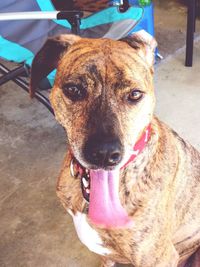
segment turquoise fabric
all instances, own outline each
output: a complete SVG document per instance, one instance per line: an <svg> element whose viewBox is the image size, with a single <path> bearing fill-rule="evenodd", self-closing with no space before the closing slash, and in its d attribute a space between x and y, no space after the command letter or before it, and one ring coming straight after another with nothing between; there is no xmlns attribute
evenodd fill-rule
<svg viewBox="0 0 200 267"><path fill-rule="evenodd" d="M108 24L123 20L130 19L137 22L138 21L142 18L143 13L143 9L139 7L130 7L127 11L123 13L119 12L117 7L110 7L106 9L105 9L87 17L88 18L84 18L80 21L82 21L81 25L81 29L85 29L94 27L99 25Z"/></svg>
<svg viewBox="0 0 200 267"><path fill-rule="evenodd" d="M52 86L53 86L55 78L56 73L56 69L52 71L47 77L51 85Z"/></svg>
<svg viewBox="0 0 200 267"><path fill-rule="evenodd" d="M0 36L0 57L9 61L13 61L19 63L23 62L24 61L29 62L29 61L31 62L34 56L34 54L29 50L16 43L9 41Z"/></svg>
<svg viewBox="0 0 200 267"><path fill-rule="evenodd" d="M20 63L24 62L29 66L31 66L34 55L31 51L21 46L16 43L9 41L0 36L0 57L9 61L14 62ZM47 77L51 85L52 87L54 82L56 71L57 70L54 70Z"/></svg>

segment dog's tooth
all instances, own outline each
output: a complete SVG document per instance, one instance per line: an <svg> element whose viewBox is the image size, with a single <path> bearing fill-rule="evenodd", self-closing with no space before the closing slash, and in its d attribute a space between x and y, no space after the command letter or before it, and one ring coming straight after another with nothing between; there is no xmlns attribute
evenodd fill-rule
<svg viewBox="0 0 200 267"><path fill-rule="evenodd" d="M82 180L84 186L86 189L89 185L89 182L84 178L86 177L83 177Z"/></svg>
<svg viewBox="0 0 200 267"><path fill-rule="evenodd" d="M89 174L89 170L87 169L85 169L85 171L88 175Z"/></svg>
<svg viewBox="0 0 200 267"><path fill-rule="evenodd" d="M90 191L87 187L86 192L88 194L90 194Z"/></svg>
<svg viewBox="0 0 200 267"><path fill-rule="evenodd" d="M70 172L73 178L74 176L75 178L74 167L74 163L72 158L70 165Z"/></svg>

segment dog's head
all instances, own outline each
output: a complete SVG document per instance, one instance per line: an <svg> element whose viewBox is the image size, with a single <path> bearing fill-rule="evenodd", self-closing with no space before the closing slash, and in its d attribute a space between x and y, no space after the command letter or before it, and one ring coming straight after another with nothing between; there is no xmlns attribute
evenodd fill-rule
<svg viewBox="0 0 200 267"><path fill-rule="evenodd" d="M150 123L153 113L155 100L154 96L152 76L153 72L154 50L157 43L147 35L139 33L119 41L115 41L107 39L86 39L71 35L63 35L49 39L36 56L33 62L31 82L32 94L40 80L55 68L57 68L57 72L54 86L50 98L56 117L66 130L70 146L73 153L77 160L85 167L89 169L112 169L121 167L128 160L134 145L147 125Z"/></svg>

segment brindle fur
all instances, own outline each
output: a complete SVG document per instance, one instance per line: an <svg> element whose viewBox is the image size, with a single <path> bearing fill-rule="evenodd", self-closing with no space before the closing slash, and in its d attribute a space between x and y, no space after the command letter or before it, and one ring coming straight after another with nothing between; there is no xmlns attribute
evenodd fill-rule
<svg viewBox="0 0 200 267"><path fill-rule="evenodd" d="M117 133L124 147L123 164L128 160L128 152L139 137L146 126L151 122L151 137L147 145L134 161L121 171L120 190L120 197L122 205L127 211L134 223L131 229L102 229L88 221L93 228L97 231L103 240L105 246L113 252L107 257L103 258L102 267L113 267L115 262L130 263L137 267L181 267L186 266L195 267L200 266L200 182L200 155L191 145L187 143L157 118L153 115L155 99L154 95L152 74L153 54L151 50L152 59L148 60L146 54L149 46L134 38L130 41L95 40L83 39L73 36L73 43L64 51L58 63L58 69L54 87L51 96L51 101L56 117L66 130L70 146L75 156L84 167L93 168L85 159L82 152L85 142L98 128ZM78 211L86 213L88 206L82 195L80 185L80 180L72 177L69 169L71 157L68 151L57 184L57 194L66 209L70 209L74 214ZM64 95L62 89L67 81L84 84L87 89L87 98L81 101L73 102ZM146 93L144 98L136 104L129 104L126 97L132 88L139 88ZM72 36L63 37L66 43L70 43ZM34 80L34 68L32 72Z"/></svg>

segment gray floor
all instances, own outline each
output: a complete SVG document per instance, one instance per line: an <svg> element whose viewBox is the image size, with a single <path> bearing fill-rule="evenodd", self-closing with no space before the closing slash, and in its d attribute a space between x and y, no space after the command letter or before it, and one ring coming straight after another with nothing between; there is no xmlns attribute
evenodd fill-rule
<svg viewBox="0 0 200 267"><path fill-rule="evenodd" d="M156 113L161 119L167 123L179 133L183 137L200 150L200 133L199 135L200 127L200 41L195 43L194 49L194 63L192 68L183 67L183 65L185 54L185 50L179 51L175 56L171 56L161 64L156 67L155 78L155 86L157 98Z"/></svg>
<svg viewBox="0 0 200 267"><path fill-rule="evenodd" d="M99 258L87 250L78 240L70 217L66 215L55 194L55 186L56 180L66 148L64 131L55 121L49 112L40 104L34 100L30 100L26 94L12 83L8 83L0 88L0 200L0 267L33 267L37 266L50 267L84 267L88 266L95 267L99 266ZM171 1L157 1L155 18L157 37L160 45L159 50L166 58L156 66L155 77L155 84L157 99L157 105L156 112L159 116L193 144L200 149L200 69L200 41L198 41L199 21L197 27L197 40L195 44L194 63L193 68L184 68L184 52L183 48L185 35L185 8Z"/></svg>

